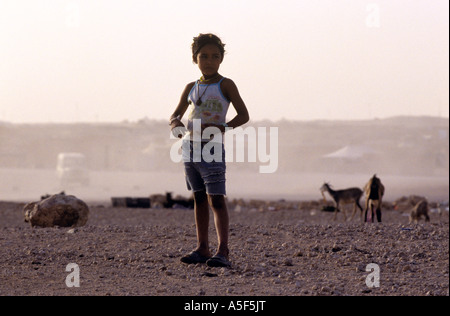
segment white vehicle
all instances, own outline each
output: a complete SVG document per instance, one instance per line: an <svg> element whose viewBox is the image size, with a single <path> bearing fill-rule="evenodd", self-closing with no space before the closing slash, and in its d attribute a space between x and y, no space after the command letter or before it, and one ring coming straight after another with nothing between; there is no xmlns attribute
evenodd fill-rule
<svg viewBox="0 0 450 316"><path fill-rule="evenodd" d="M60 182L63 187L72 184L80 184L85 186L89 184L89 172L86 165L86 158L84 154L78 153L59 153L57 159L57 175Z"/></svg>

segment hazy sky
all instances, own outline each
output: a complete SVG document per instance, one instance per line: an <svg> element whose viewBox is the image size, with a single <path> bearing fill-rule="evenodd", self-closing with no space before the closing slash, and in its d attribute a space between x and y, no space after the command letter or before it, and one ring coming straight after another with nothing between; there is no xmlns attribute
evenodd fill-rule
<svg viewBox="0 0 450 316"><path fill-rule="evenodd" d="M449 116L449 0L178 0L0 0L0 121L27 122L120 121L126 119L133 121L146 117L166 120L173 111L186 84L199 78L201 74L192 61L190 47L192 38L200 33L214 32L226 43L227 52L220 72L236 82L253 119L366 119L403 115Z"/></svg>

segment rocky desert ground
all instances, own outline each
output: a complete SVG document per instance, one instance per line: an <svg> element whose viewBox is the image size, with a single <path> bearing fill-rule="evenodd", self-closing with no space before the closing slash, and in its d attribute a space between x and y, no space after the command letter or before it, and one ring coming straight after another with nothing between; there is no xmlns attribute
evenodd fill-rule
<svg viewBox="0 0 450 316"><path fill-rule="evenodd" d="M431 202L448 201L449 140L449 119L428 117L397 117L365 121L328 121L296 122L287 120L252 122L247 126L256 130L272 127L279 127L279 141L273 161L278 163L278 171L272 174L262 174L257 170L268 163L263 159L227 165L227 185L230 207L231 236L230 240L232 268L228 269L212 269L202 265L185 267L179 259L196 247L196 237L193 211L180 209L137 209L112 207L111 196L147 196L171 191L174 195L187 194L182 164L172 161L169 154L175 140L170 139L167 121L143 120L138 122L59 124L14 124L0 121L0 256L0 295L71 295L240 296L364 296L449 295L449 223L448 208L440 214L432 211L430 223L408 224L408 210L395 210L389 203L402 196L423 195ZM321 211L320 186L327 181L336 188L363 187L374 173L381 177L386 189L383 223L365 224L356 219L344 223L342 214L333 222L333 214ZM24 221L23 204L39 200L40 195L57 193L63 190L87 202L90 209L87 225L77 228L34 228ZM90 178L90 185L71 188L64 187L56 177L57 156L65 152L81 153L86 157ZM289 203L234 203L233 198L295 201L296 207ZM216 238L211 215L210 241L213 252ZM245 149L236 142L236 149Z"/></svg>
<svg viewBox="0 0 450 316"><path fill-rule="evenodd" d="M297 210L269 208L264 210L236 207L230 202L232 268L209 268L204 265L187 266L180 263L180 257L193 249L196 244L193 210L180 209L146 209L112 208L109 203L91 203L88 225L77 228L31 228L24 220L22 211L24 203L0 202L0 296L33 295L77 296L82 295L105 296L285 296L449 296L449 222L448 209L439 214L432 211L430 223L408 224L408 214L388 207L383 213L383 223L363 224L357 219L345 222L340 213L336 221L332 221L332 214L320 211L320 201L298 202ZM210 236L211 248L215 246L215 231L211 222Z"/></svg>

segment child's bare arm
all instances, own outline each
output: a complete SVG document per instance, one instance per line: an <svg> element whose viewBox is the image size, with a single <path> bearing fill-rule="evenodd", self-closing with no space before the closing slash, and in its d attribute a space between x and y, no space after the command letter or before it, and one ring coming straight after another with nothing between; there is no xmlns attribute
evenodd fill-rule
<svg viewBox="0 0 450 316"><path fill-rule="evenodd" d="M224 94L233 105L237 113L237 115L228 123L228 127L235 128L245 124L249 121L249 114L246 106L240 95L240 94L236 85L231 79L227 79L223 81L223 90Z"/></svg>
<svg viewBox="0 0 450 316"><path fill-rule="evenodd" d="M178 105L174 112L171 116L169 121L172 130L177 127L184 127L184 125L181 121L181 119L187 110L189 106L188 101L188 97L191 90L195 83L193 82L186 86L183 92Z"/></svg>

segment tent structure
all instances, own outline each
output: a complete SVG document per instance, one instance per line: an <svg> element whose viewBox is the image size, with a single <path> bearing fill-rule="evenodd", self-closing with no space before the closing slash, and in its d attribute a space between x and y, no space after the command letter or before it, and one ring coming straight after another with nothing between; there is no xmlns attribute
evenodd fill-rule
<svg viewBox="0 0 450 316"><path fill-rule="evenodd" d="M370 147L362 145L356 146L358 145L349 145L329 154L323 156L323 158L337 159L348 160L357 160L362 158L368 155L375 154L375 151Z"/></svg>

